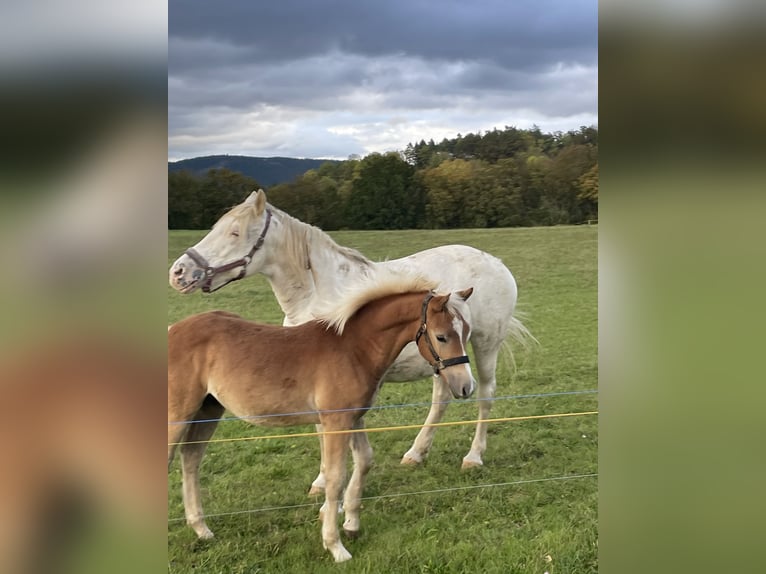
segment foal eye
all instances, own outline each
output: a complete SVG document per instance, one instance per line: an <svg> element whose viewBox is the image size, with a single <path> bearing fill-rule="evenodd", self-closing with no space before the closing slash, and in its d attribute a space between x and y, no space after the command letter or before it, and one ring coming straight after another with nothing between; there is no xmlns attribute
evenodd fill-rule
<svg viewBox="0 0 766 574"><path fill-rule="evenodd" d="M437 335L436 338L438 342L445 343L447 342L447 339L445 335Z"/></svg>
<svg viewBox="0 0 766 574"><path fill-rule="evenodd" d="M233 237L239 237L239 235L240 235L238 230L234 230L230 232Z"/></svg>

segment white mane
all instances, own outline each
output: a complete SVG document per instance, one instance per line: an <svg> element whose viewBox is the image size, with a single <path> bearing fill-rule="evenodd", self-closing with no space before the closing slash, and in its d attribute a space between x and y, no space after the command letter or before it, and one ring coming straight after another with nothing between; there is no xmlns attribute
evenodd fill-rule
<svg viewBox="0 0 766 574"><path fill-rule="evenodd" d="M318 308L314 309L315 318L327 324L328 328L334 329L338 334L342 334L346 323L361 307L370 302L389 295L412 292L433 290L437 285L435 281L426 278L418 274L410 274L377 266L374 273L363 280L353 284L344 291L338 300L325 302Z"/></svg>
<svg viewBox="0 0 766 574"><path fill-rule="evenodd" d="M273 212L279 214L279 220L283 228L284 249L280 263L301 270L311 269L312 262L309 257L309 250L310 246L317 253L331 253L350 260L355 263L367 267L372 267L374 263L358 251L352 248L338 245L329 235L320 229L297 219L270 204L266 204Z"/></svg>

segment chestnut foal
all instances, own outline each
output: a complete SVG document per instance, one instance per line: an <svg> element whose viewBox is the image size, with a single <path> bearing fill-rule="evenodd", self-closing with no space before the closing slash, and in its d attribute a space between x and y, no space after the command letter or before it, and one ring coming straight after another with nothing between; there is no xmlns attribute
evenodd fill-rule
<svg viewBox="0 0 766 574"><path fill-rule="evenodd" d="M359 531L359 515L363 485L372 460L372 451L365 432L346 433L338 432L365 428L362 417L372 404L386 371L408 342L415 341L419 351L455 398L469 398L475 386L465 349L470 332L464 303L474 289L468 289L450 294L433 294L433 283L418 277L405 279L398 273L385 276L343 298L340 306L317 314L317 319L291 328L255 323L228 312L216 311L194 315L171 326L168 331L168 466L172 460L177 443L181 446L184 504L187 521L201 539L213 536L204 519L199 490L198 471L205 449L225 409L255 425L284 426L322 423L325 432L323 448L327 473L326 499L321 511L323 545L338 563L352 558L340 540L336 513L325 509L336 509L345 483L346 457L350 445L355 465L344 496L345 530L351 537Z"/></svg>

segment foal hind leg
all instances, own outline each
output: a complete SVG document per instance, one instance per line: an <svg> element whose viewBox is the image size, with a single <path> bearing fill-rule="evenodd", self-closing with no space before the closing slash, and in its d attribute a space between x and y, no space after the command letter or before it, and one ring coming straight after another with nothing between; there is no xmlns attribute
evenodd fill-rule
<svg viewBox="0 0 766 574"><path fill-rule="evenodd" d="M431 447L437 427L423 426L419 432L412 446L402 458L401 464L405 464L414 465L423 462ZM447 402L450 398L450 392L445 383L438 377L434 375L433 382L432 403L425 423L426 425L440 422L447 407Z"/></svg>
<svg viewBox="0 0 766 574"><path fill-rule="evenodd" d="M479 346L474 343L474 353L478 377L478 387L477 391L478 405L478 421L476 431L471 447L467 455L463 458L462 469L478 467L483 465L482 455L486 449L487 425L485 421L489 416L496 387L496 369L499 347L495 349L478 348Z"/></svg>
<svg viewBox="0 0 766 574"><path fill-rule="evenodd" d="M360 527L360 511L362 494L366 477L372 465L373 453L366 433L360 432L351 435L351 448L354 464L352 474L347 486L344 499L345 520L343 526L345 533L352 538L358 534ZM365 427L363 419L359 419L353 429L364 429Z"/></svg>
<svg viewBox="0 0 766 574"><path fill-rule="evenodd" d="M183 487L183 499L186 518L188 523L200 539L208 539L213 538L213 534L206 524L200 498L199 468L207 446L207 442L212 436L218 424L218 420L224 412L224 407L209 396L194 418L195 421L208 421L191 423L185 441L180 447L182 465Z"/></svg>

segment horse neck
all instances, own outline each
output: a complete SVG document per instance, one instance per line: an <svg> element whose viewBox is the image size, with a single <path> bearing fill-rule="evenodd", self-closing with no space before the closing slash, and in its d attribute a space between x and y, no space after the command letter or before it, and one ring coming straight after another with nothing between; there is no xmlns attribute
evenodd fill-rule
<svg viewBox="0 0 766 574"><path fill-rule="evenodd" d="M326 234L322 231L275 209L279 230L269 252L267 262L264 266L262 272L268 279L281 308L285 314L285 324L296 325L312 319L314 305L320 302L340 298L343 286L356 275L362 275L364 263L353 259Z"/></svg>
<svg viewBox="0 0 766 574"><path fill-rule="evenodd" d="M427 292L413 293L388 296L368 304L355 314L347 323L344 330L344 336L355 343L358 352L363 353L379 372L381 376L408 343L414 340L421 321L422 304ZM364 344L357 344L362 340Z"/></svg>

